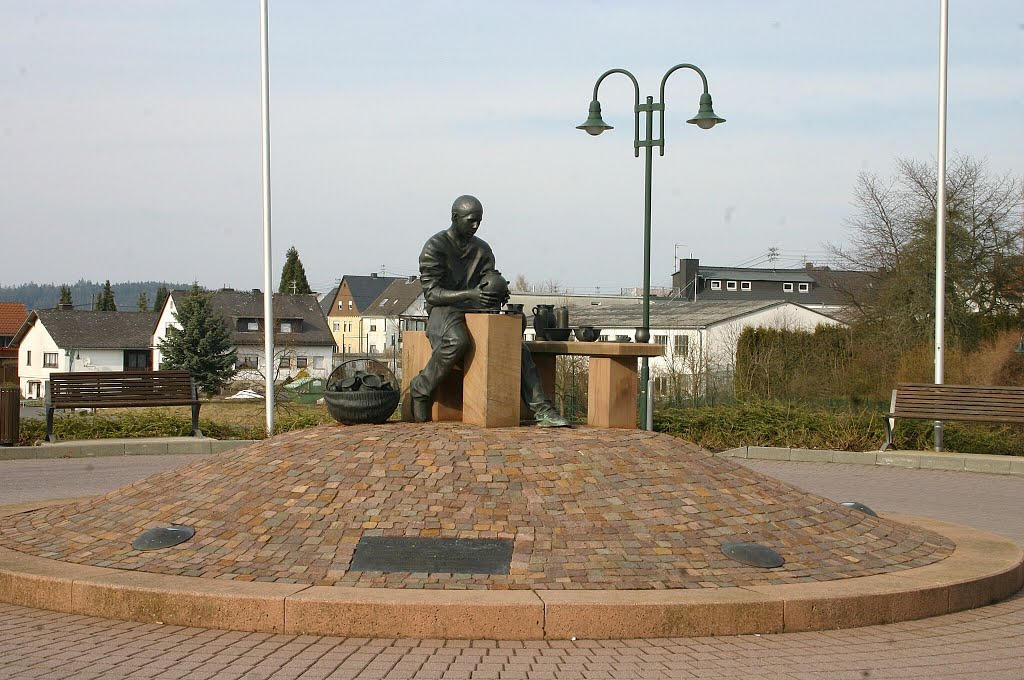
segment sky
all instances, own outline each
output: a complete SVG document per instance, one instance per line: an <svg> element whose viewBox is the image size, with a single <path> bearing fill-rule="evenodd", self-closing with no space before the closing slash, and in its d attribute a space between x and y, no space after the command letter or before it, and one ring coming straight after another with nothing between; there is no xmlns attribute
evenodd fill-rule
<svg viewBox="0 0 1024 680"><path fill-rule="evenodd" d="M762 261L771 247L781 251L780 267L822 260L826 244L845 242L858 172L891 175L897 157L934 161L937 154L939 0L781 1L442 0L362 1L269 0L272 179L272 264L276 283L288 246L297 247L312 287L324 293L346 274L416 274L418 254L426 238L449 225L451 202L460 194L475 194L485 206L480 236L492 246L501 273L584 292L613 292L642 283L644 160L633 156L633 85L621 74L606 78L599 93L605 120L616 128L596 138L573 128L585 120L595 81L606 69L626 68L638 78L641 96L658 96L662 75L676 63L694 63L706 73L716 112L728 122L705 131L684 122L697 112L701 80L686 68L671 75L665 87L665 156L653 156L651 285L669 285L677 255L720 267ZM0 1L0 283L159 280L243 289L263 287L263 246L261 204L259 0ZM1024 174L1024 8L1020 0L951 0L949 42L948 150L986 159L996 173Z"/></svg>

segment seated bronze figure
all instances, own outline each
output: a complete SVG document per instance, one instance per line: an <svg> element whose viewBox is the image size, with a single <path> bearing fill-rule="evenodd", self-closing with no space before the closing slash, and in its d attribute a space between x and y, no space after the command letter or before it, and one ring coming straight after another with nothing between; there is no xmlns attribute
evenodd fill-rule
<svg viewBox="0 0 1024 680"><path fill-rule="evenodd" d="M430 421L432 396L441 382L469 349L470 341L465 319L466 311L497 310L508 298L507 287L495 286L496 275L495 260L489 245L475 235L482 221L483 209L479 199L465 194L456 199L452 206L450 227L433 235L425 244L419 257L419 267L428 317L426 333L432 349L432 355L426 366L410 383L413 416L417 422ZM524 342L522 350L521 392L523 401L532 409L538 427L564 427L570 425L556 411L544 393L540 377Z"/></svg>

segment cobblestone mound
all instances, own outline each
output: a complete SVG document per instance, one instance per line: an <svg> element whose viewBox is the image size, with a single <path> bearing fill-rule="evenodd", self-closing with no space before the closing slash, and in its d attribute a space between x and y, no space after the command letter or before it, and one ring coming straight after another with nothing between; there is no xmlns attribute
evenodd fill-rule
<svg viewBox="0 0 1024 680"><path fill-rule="evenodd" d="M458 423L348 426L332 425L290 433L200 460L84 502L11 516L0 528L0 545L36 556L80 564L204 578L341 586L464 589L630 589L709 588L823 581L892 572L931 564L953 553L953 542L932 532L865 515L753 471L682 440L658 433L591 428L559 429L516 428L484 429ZM509 575L351 571L349 567L357 543L364 536L515 539ZM724 556L720 546L735 540L769 545L786 559L786 565L771 570L742 565ZM170 524L189 525L197 530L193 540L161 551L139 552L130 543L146 529Z"/></svg>

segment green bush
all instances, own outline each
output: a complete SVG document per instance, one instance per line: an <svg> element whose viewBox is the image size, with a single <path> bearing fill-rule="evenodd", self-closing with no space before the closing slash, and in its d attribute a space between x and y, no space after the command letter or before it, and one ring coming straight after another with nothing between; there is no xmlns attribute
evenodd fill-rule
<svg viewBox="0 0 1024 680"><path fill-rule="evenodd" d="M877 450L886 439L883 412L876 408L848 408L832 409L775 401L752 401L739 404L655 409L655 430L681 437L714 451L750 445L854 451ZM947 451L1024 456L1024 428L971 423L946 422L943 448ZM933 446L931 421L896 420L894 448L904 450L930 450Z"/></svg>
<svg viewBox="0 0 1024 680"><path fill-rule="evenodd" d="M155 409L139 409L110 414L73 413L55 415L53 431L58 440L72 440L180 436L191 436L191 416L171 413ZM201 418L200 427L204 435L217 439L263 439L265 435L265 425L261 423L230 423ZM324 410L316 409L284 410L275 416L275 434L312 427L327 423L334 422ZM45 421L41 419L22 419L20 425L19 445L31 445L45 438Z"/></svg>

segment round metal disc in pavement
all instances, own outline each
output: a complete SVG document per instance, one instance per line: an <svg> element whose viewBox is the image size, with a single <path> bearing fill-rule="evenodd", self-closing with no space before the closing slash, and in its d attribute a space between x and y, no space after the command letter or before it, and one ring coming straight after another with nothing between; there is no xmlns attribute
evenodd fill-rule
<svg viewBox="0 0 1024 680"><path fill-rule="evenodd" d="M784 558L773 549L760 544L747 542L730 542L723 545L721 549L724 554L731 559L750 566L766 568L774 568L782 566L785 562Z"/></svg>
<svg viewBox="0 0 1024 680"><path fill-rule="evenodd" d="M195 530L191 527L179 525L174 525L167 527L160 527L152 528L146 531L132 542L132 547L136 550L145 551L162 549L183 543L194 536Z"/></svg>
<svg viewBox="0 0 1024 680"><path fill-rule="evenodd" d="M842 502L841 505L861 512L874 517L878 516L871 508L864 504L857 501L848 501L846 502Z"/></svg>

